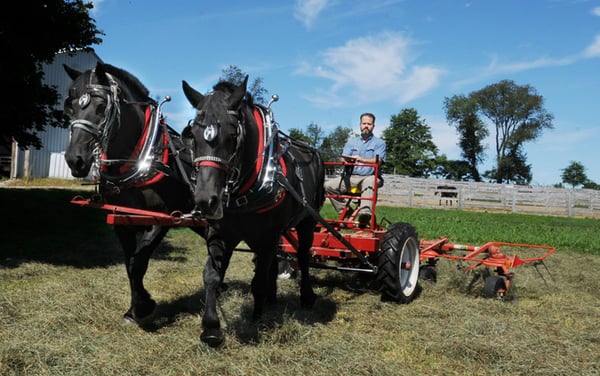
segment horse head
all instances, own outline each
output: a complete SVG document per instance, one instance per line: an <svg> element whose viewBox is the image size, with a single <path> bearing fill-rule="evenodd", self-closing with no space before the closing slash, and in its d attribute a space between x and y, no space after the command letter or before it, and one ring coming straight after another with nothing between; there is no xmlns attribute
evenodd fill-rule
<svg viewBox="0 0 600 376"><path fill-rule="evenodd" d="M248 76L239 86L226 82L221 82L214 86L214 91L207 95L203 95L191 87L186 81L182 82L183 90L186 97L196 110L196 116L189 126L182 131L182 136L192 151L197 181L203 183L196 185L194 196L196 210L200 211L201 215L209 219L219 219L223 217L223 201L239 180L240 176L240 164L243 157L243 145L245 134L244 120L249 116L244 110L243 101L246 91Z"/></svg>
<svg viewBox="0 0 600 376"><path fill-rule="evenodd" d="M124 71L111 65L98 62L94 69L81 72L63 64L63 66L69 77L73 80L64 103L64 110L70 121L71 138L65 154L66 161L74 177L83 177L87 176L94 161L103 153L108 154L109 142L121 129L121 125L141 129L144 119L144 111L137 105L124 105L124 100L131 102L147 100L148 91L139 81Z"/></svg>

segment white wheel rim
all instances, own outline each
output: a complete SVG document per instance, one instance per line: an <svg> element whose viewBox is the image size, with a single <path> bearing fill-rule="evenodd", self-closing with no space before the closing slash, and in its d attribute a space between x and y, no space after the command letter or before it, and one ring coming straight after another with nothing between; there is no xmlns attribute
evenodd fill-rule
<svg viewBox="0 0 600 376"><path fill-rule="evenodd" d="M400 261L398 265L399 269L398 274L401 291L404 296L410 296L415 290L417 286L420 262L419 251L419 246L414 238L409 237L403 245L400 251ZM408 264L411 267L404 267Z"/></svg>

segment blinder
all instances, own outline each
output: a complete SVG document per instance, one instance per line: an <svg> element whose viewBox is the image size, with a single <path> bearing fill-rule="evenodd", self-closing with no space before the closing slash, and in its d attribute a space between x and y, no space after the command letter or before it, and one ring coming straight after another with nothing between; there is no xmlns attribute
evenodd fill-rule
<svg viewBox="0 0 600 376"><path fill-rule="evenodd" d="M110 86L91 83L92 77L90 73L90 83L85 86L86 90L78 99L78 104L81 109L85 109L90 104L93 97L98 97L106 100L106 107L104 111L104 118L98 123L93 122L86 119L75 119L70 122L71 134L74 128L79 128L91 134L95 139L101 143L104 149L108 141L110 128L108 125L116 121L117 129L120 124L120 107L118 97L120 90L116 81L107 73L106 74L110 81Z"/></svg>

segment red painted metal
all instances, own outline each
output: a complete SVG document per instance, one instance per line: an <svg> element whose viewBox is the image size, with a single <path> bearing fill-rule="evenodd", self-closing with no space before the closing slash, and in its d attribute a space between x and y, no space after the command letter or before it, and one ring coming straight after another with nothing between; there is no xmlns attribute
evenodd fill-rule
<svg viewBox="0 0 600 376"><path fill-rule="evenodd" d="M179 211L176 211L170 214L165 213L122 206L103 203L96 199L87 199L77 196L71 200L71 203L82 206L96 208L110 212L107 216L107 223L113 225L138 225L142 226L155 225L175 227L202 227L206 226L206 220L202 218L187 216Z"/></svg>
<svg viewBox="0 0 600 376"><path fill-rule="evenodd" d="M422 261L431 259L444 258L456 261L465 261L474 263L465 270L472 270L479 266L493 267L498 268L507 276L510 272L509 268L514 268L523 264L531 264L541 261L545 259L555 252L555 247L549 246L504 242L488 242L480 246L455 244L450 242L447 238L443 237L436 240L426 240L424 239L420 241L420 257ZM525 252L533 251L537 256L523 258L517 255L517 248ZM507 247L513 255L505 255Z"/></svg>

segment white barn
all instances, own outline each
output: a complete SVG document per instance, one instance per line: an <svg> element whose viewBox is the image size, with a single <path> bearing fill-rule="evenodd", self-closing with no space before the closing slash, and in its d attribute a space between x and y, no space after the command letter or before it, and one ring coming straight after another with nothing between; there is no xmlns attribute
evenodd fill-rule
<svg viewBox="0 0 600 376"><path fill-rule="evenodd" d="M33 148L22 150L15 141L12 148L12 160L10 178L32 177L36 178L51 177L72 179L72 177L64 159L64 154L69 141L69 129L47 127L45 131L38 134L43 146L40 150ZM62 67L64 63L77 70L84 71L95 66L98 61L102 61L95 52L88 52L80 51L71 56L67 53L58 53L51 64L43 65L45 84L56 87L60 97L58 107L62 108L62 104L67 95L71 80Z"/></svg>

